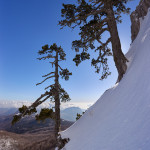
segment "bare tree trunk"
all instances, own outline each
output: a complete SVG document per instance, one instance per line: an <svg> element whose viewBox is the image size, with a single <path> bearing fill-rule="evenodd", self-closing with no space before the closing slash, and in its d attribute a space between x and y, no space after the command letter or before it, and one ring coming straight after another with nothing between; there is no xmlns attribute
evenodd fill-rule
<svg viewBox="0 0 150 150"><path fill-rule="evenodd" d="M117 82L119 82L122 78L126 71L127 67L126 62L128 61L124 55L121 48L120 38L119 38L117 26L114 13L111 2L110 0L106 0L105 6L107 6L104 8L107 8L107 13L108 21L107 21L110 34L111 38L112 48L114 61L118 72L118 78Z"/></svg>
<svg viewBox="0 0 150 150"><path fill-rule="evenodd" d="M59 90L59 82L58 78L59 80L58 69L58 51L56 51L55 66L55 91L56 89L55 98L55 137L57 141L58 133L60 130L60 106L59 93L58 88Z"/></svg>

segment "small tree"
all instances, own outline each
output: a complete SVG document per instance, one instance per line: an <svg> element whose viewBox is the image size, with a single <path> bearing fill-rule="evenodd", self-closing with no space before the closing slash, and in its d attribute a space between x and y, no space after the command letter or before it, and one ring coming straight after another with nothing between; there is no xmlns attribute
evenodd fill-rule
<svg viewBox="0 0 150 150"><path fill-rule="evenodd" d="M101 74L101 79L107 78L108 75L110 75L109 69L107 61L107 57L112 55L111 50L109 47L109 43L111 43L112 47L113 56L116 67L118 71L118 81L122 80L123 75L126 71L127 67L126 62L128 61L122 52L120 40L117 28L117 23L121 23L121 13L129 13L130 8L126 8L125 4L130 0L78 0L76 5L74 4L63 4L63 8L61 11L62 16L64 19L59 22L59 25L63 27L66 26L70 27L74 29L76 26L80 27L80 32L79 34L81 38L72 42L72 46L78 53L80 48L83 49L81 53L76 55L74 59L74 60L77 66L80 62L90 58L90 54L87 52L89 48L98 52L98 57L92 59L91 64L92 65L96 68L96 72L99 73L101 70L102 76ZM102 38L102 35L106 32L110 33L107 35L109 35L106 41Z"/></svg>
<svg viewBox="0 0 150 150"><path fill-rule="evenodd" d="M82 114L77 113L76 120L76 121L80 119L85 112L82 112Z"/></svg>
<svg viewBox="0 0 150 150"><path fill-rule="evenodd" d="M40 60L44 60L49 59L54 61L49 62L52 64L52 67L55 66L55 70L43 76L45 79L41 82L36 85L39 85L43 83L47 80L53 78L54 78L54 84L52 84L46 87L45 90L48 90L37 99L32 105L28 107L23 105L23 107L21 108L19 108L19 114L15 115L13 120L12 123L13 124L20 120L23 116L27 115L31 115L32 113L36 113L36 107L38 106L48 99L55 103L55 111L53 111L53 108L48 109L48 108L41 109L41 110L40 114L36 115L36 119L39 120L44 120L47 118L51 118L55 120L55 137L57 141L58 133L60 130L60 101L63 102L69 101L70 99L69 95L67 93L61 86L59 83L59 74L62 78L63 79L68 80L70 75L72 75L67 68L65 69L62 68L59 63L61 61L66 60L66 55L62 48L57 46L58 45L54 44L50 46L46 45L41 48L43 49L38 52L42 57L38 58Z"/></svg>

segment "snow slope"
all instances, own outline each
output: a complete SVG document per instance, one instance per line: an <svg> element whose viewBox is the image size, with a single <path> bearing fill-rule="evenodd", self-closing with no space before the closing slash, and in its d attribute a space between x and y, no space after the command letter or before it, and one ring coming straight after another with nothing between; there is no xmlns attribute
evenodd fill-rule
<svg viewBox="0 0 150 150"><path fill-rule="evenodd" d="M61 132L62 138L66 137L70 139L69 143L65 146L66 150L150 150L150 9L147 15L141 23L141 28L138 35L136 39L132 44L130 50L126 55L130 62L128 65L128 69L126 73L120 83L115 85L113 88L107 90L94 105L89 108L86 112L83 117L78 120L77 122L64 132Z"/></svg>

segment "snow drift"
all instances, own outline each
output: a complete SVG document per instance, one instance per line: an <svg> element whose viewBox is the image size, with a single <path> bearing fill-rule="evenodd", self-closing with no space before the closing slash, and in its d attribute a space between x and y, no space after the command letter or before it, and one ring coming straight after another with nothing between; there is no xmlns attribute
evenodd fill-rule
<svg viewBox="0 0 150 150"><path fill-rule="evenodd" d="M94 105L89 108L86 112L83 117L78 120L78 121L65 131L60 133L64 139L65 137L70 138L70 142L65 145L66 150L150 150L150 9L147 15L141 22L141 27L139 33L137 37L132 44L129 51L126 55L129 61L128 68L126 73L120 83L115 85L113 88L107 90Z"/></svg>

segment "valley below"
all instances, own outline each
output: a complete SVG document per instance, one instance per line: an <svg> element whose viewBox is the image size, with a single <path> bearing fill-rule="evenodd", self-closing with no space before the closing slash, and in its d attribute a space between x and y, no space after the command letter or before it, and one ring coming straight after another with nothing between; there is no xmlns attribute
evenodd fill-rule
<svg viewBox="0 0 150 150"><path fill-rule="evenodd" d="M26 117L24 118L13 126L11 125L11 121L13 117L13 115L1 115L0 118L0 150L45 150L53 150L55 146L54 133L54 122L52 119L48 119L43 122L37 122L33 116ZM62 132L64 130L73 124L73 122L69 121L61 120L61 128Z"/></svg>

